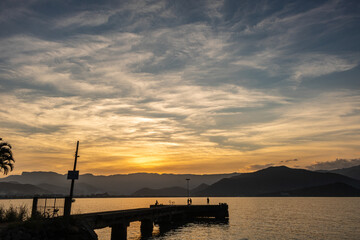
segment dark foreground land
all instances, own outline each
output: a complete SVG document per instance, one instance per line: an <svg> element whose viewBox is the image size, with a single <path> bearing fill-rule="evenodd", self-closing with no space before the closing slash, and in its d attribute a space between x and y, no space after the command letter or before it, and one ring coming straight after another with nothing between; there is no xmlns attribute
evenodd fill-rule
<svg viewBox="0 0 360 240"><path fill-rule="evenodd" d="M127 239L127 228L131 222L140 221L141 225L140 229L142 238L152 236L154 223L159 225L160 231L166 231L170 229L174 226L199 219L213 219L219 221L226 221L229 216L227 204L223 203L218 205L151 205L150 208L141 208L125 210L102 212L74 215L66 217L59 217L48 219L41 217L38 219L31 219L27 221L4 225L0 225L0 240L36 240L40 239L45 240L93 240L98 239L94 229L109 227L111 228L111 240Z"/></svg>
<svg viewBox="0 0 360 240"><path fill-rule="evenodd" d="M72 218L69 222L62 219L45 219L41 220L30 220L23 222L14 223L8 224L0 224L0 239L3 240L69 240L93 240L98 239L80 222L76 221Z"/></svg>

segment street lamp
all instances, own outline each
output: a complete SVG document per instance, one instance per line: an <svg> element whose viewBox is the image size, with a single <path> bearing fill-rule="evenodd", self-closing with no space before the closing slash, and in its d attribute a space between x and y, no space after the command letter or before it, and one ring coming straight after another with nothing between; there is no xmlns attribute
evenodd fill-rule
<svg viewBox="0 0 360 240"><path fill-rule="evenodd" d="M190 197L189 184L190 178L186 178L187 184L187 190L188 200Z"/></svg>

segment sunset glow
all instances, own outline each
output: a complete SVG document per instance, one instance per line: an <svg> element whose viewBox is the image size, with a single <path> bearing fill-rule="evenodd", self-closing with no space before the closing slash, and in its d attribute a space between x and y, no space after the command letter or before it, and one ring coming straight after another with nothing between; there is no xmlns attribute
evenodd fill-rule
<svg viewBox="0 0 360 240"><path fill-rule="evenodd" d="M310 168L317 163L334 161L338 158L350 160L360 158L360 50L359 13L352 10L357 1L328 1L305 4L301 1L279 5L268 1L242 5L243 1L191 1L184 5L169 1L121 1L117 4L102 2L87 5L56 2L41 7L42 2L12 3L6 0L0 14L1 31L0 40L0 136L12 145L16 162L13 174L19 174L24 171L53 171L65 174L72 166L76 140L80 141L79 169L81 173L90 173L102 175L141 172L170 173L218 173L254 171L266 166L285 165L292 167Z"/></svg>

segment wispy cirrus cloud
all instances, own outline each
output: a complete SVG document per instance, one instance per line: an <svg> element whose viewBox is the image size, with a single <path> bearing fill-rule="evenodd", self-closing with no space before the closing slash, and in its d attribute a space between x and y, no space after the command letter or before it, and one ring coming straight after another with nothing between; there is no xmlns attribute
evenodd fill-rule
<svg viewBox="0 0 360 240"><path fill-rule="evenodd" d="M293 71L294 71L292 78L297 81L299 81L306 77L310 77L312 78L337 72L341 72L346 71L358 66L357 60L347 60L334 56L322 54L322 55L313 54L309 56L303 56L299 58L301 59L298 64L298 65L294 67Z"/></svg>
<svg viewBox="0 0 360 240"><path fill-rule="evenodd" d="M110 10L106 11L85 11L74 13L75 14L69 16L67 15L63 17L60 19L56 19L54 22L54 27L59 29L64 28L77 28L89 26L94 27L102 25L106 23L109 19L109 18L114 12Z"/></svg>
<svg viewBox="0 0 360 240"><path fill-rule="evenodd" d="M0 14L1 28L5 30L0 36L0 101L6 103L0 110L0 134L19 148L20 167L29 168L32 160L47 169L51 168L51 161L57 162L57 169L64 169L71 159L65 160L75 138L80 139L84 150L84 167L100 173L110 166L124 165L119 171L153 170L198 172L205 171L201 166L205 160L209 166L209 171L231 172L276 163L281 159L302 159L301 163L285 162L290 166L297 164L309 165L313 162L331 159L340 152L347 158L354 158L357 136L360 131L358 90L352 82L354 76L346 77L348 84L344 85L341 78L335 81L342 88L330 89L326 83L314 89L305 83L329 76L356 71L359 64L359 53L355 45L360 36L352 30L358 27L358 17L353 11L355 2L333 1L304 4L300 1L275 3L264 1L195 1L182 2L160 1L156 2L140 1L105 2L84 5L80 3L55 2L51 5L44 5L38 1L29 1L26 5L10 4L5 1L4 6L8 11ZM99 148L105 149L101 157L108 164L96 169L90 165L100 157ZM50 163L43 164L48 155Z"/></svg>

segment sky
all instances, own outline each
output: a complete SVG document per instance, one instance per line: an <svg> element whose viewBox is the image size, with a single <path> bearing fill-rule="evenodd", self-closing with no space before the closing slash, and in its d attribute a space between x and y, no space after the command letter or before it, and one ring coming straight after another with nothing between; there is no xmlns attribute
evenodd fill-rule
<svg viewBox="0 0 360 240"><path fill-rule="evenodd" d="M78 169L83 173L103 175L143 172L166 173L220 173L253 171L270 166L284 165L297 168L320 169L346 167L360 163L360 0L308 1L295 0L241 1L166 0L162 1L1 0L0 8L0 137L12 145L16 162L13 174L19 174L24 171L52 171L64 173L72 169L76 142L80 141Z"/></svg>

